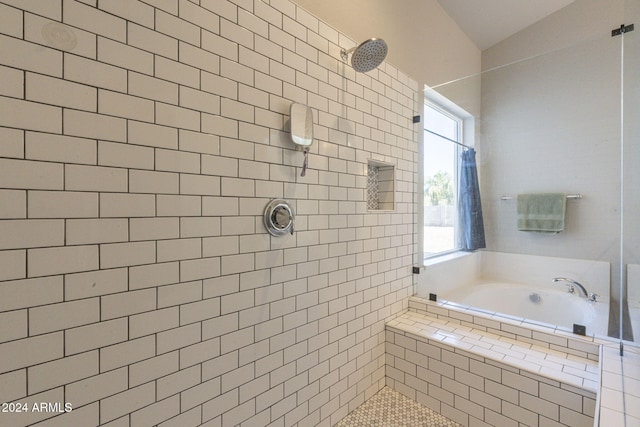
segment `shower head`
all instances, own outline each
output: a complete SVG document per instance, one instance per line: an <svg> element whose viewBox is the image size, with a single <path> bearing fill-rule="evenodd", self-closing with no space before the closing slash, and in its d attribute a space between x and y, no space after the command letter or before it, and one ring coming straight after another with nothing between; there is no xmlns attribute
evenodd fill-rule
<svg viewBox="0 0 640 427"><path fill-rule="evenodd" d="M365 41L359 45L348 50L341 49L341 56L344 61L347 61L349 53L352 53L351 60L351 67L357 72L367 72L372 70L379 66L384 60L387 54L388 48L384 40L377 38L372 38Z"/></svg>

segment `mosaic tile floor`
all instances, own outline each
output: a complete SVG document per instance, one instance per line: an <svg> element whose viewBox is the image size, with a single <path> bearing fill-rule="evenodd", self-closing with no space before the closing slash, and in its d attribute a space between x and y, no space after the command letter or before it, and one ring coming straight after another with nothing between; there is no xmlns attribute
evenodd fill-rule
<svg viewBox="0 0 640 427"><path fill-rule="evenodd" d="M361 405L336 425L336 427L454 427L460 427L460 425L434 412L428 408L410 399L388 387L384 387L382 390Z"/></svg>

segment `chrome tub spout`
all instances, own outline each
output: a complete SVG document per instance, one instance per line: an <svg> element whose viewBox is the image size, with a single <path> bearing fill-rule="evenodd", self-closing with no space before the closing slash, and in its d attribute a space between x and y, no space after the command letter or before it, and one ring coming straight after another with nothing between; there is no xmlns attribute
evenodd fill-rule
<svg viewBox="0 0 640 427"><path fill-rule="evenodd" d="M578 288L580 294L586 298L591 298L591 295L587 291L583 285L576 281L572 279L561 277L557 277L552 279L554 283L555 282L566 282L566 284L570 293L575 293L575 289Z"/></svg>

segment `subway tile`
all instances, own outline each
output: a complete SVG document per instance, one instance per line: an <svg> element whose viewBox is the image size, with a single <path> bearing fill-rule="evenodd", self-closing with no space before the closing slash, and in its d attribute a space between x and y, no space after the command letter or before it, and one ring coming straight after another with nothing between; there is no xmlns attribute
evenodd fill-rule
<svg viewBox="0 0 640 427"><path fill-rule="evenodd" d="M143 336L150 335L162 331L178 327L180 323L180 315L178 307L172 307L168 308L162 309L134 315L129 318L130 330L130 338L137 338Z"/></svg>
<svg viewBox="0 0 640 427"><path fill-rule="evenodd" d="M220 57L214 53L199 48L186 43L181 42L179 46L179 59L181 63L202 71L199 73L208 73L219 74L220 70ZM193 79L193 84L188 85L197 88L200 87L195 84L195 79ZM207 93L212 91L206 90Z"/></svg>
<svg viewBox="0 0 640 427"><path fill-rule="evenodd" d="M157 216L201 216L201 198L197 196L179 195L157 195Z"/></svg>
<svg viewBox="0 0 640 427"><path fill-rule="evenodd" d="M4 402L12 401L27 395L26 386L27 382L26 375L26 369L20 369L22 370L17 370L4 374L0 374L0 384L3 384L0 388L0 399Z"/></svg>
<svg viewBox="0 0 640 427"><path fill-rule="evenodd" d="M129 170L129 191L136 193L147 193L156 194L160 193L169 194L177 194L179 190L179 174L175 173L138 170Z"/></svg>
<svg viewBox="0 0 640 427"><path fill-rule="evenodd" d="M100 89L98 93L98 112L103 115L106 115L137 120L145 122L154 122L155 112L154 102L150 100L111 91Z"/></svg>
<svg viewBox="0 0 640 427"><path fill-rule="evenodd" d="M202 31L202 42L201 44L202 48L215 54L233 61L238 61L238 44L211 32L207 31Z"/></svg>
<svg viewBox="0 0 640 427"><path fill-rule="evenodd" d="M203 285L203 298L211 298L239 291L239 275L232 275L230 276L225 276L204 280Z"/></svg>
<svg viewBox="0 0 640 427"><path fill-rule="evenodd" d="M190 282L183 282L172 285L163 286L158 289L158 307L162 308L179 305L201 300L202 298L202 282L198 280Z"/></svg>
<svg viewBox="0 0 640 427"><path fill-rule="evenodd" d="M0 252L0 280L2 281L20 279L26 278L26 250L5 250Z"/></svg>
<svg viewBox="0 0 640 427"><path fill-rule="evenodd" d="M169 148L178 149L178 134L176 129L164 126L150 124L134 121L128 121L128 143L163 148Z"/></svg>
<svg viewBox="0 0 640 427"><path fill-rule="evenodd" d="M131 425L136 427L150 425L158 425L160 422L168 420L180 414L180 396L176 395L173 396L160 401L160 399L155 403L139 410L131 414Z"/></svg>
<svg viewBox="0 0 640 427"><path fill-rule="evenodd" d="M0 26L2 34L17 38L19 39L23 37L23 11L6 5L0 5Z"/></svg>
<svg viewBox="0 0 640 427"><path fill-rule="evenodd" d="M53 133L62 134L62 109L58 107L27 101L4 97L0 97L0 107L5 113L0 116L0 126Z"/></svg>
<svg viewBox="0 0 640 427"><path fill-rule="evenodd" d="M177 351L168 353L139 362L133 364L129 366L131 386L135 386L149 382L163 377L178 371L178 356L180 354Z"/></svg>
<svg viewBox="0 0 640 427"><path fill-rule="evenodd" d="M71 355L103 347L121 342L127 341L128 327L128 323L126 318L121 318L71 329L65 330L64 335L65 355Z"/></svg>
<svg viewBox="0 0 640 427"><path fill-rule="evenodd" d="M5 0L4 3L32 12L39 15L45 16L52 19L59 21L61 18L61 10L62 0L54 0L50 2L44 3L36 1L26 2L19 0Z"/></svg>
<svg viewBox="0 0 640 427"><path fill-rule="evenodd" d="M121 368L116 370L111 371L69 384L65 388L65 397L76 406L80 407L89 403L98 401L109 396L115 395L128 389L127 368Z"/></svg>
<svg viewBox="0 0 640 427"><path fill-rule="evenodd" d="M186 304L180 305L180 325L184 325L197 322L216 317L220 315L220 298L211 298Z"/></svg>
<svg viewBox="0 0 640 427"><path fill-rule="evenodd" d="M132 1L126 0L113 0L108 2L99 4L99 8L114 15L120 16L128 21L135 22L149 28L153 28L154 24L154 7L137 0ZM129 24L128 29L131 29L132 24Z"/></svg>
<svg viewBox="0 0 640 427"><path fill-rule="evenodd" d="M97 147L97 161L100 166L110 166L126 168L145 169L154 169L154 149L150 147L145 147L122 143L103 141L99 141Z"/></svg>
<svg viewBox="0 0 640 427"><path fill-rule="evenodd" d="M151 217L155 216L155 196L151 194L129 194L107 193L100 193L100 217Z"/></svg>
<svg viewBox="0 0 640 427"><path fill-rule="evenodd" d="M206 154L217 155L219 154L219 138L217 135L205 134L188 130L180 129L179 132L179 147L181 151L186 151Z"/></svg>
<svg viewBox="0 0 640 427"><path fill-rule="evenodd" d="M167 104L156 102L156 123L163 125L177 128L188 129L196 131L200 131L200 114L198 111Z"/></svg>
<svg viewBox="0 0 640 427"><path fill-rule="evenodd" d="M103 372L109 371L123 366L127 366L132 364L155 356L155 336L146 336L146 337L135 339L129 339L128 341L110 346L100 349L100 371Z"/></svg>
<svg viewBox="0 0 640 427"><path fill-rule="evenodd" d="M254 197L255 191L254 181L249 179L244 179L224 177L221 180L221 196L228 196Z"/></svg>
<svg viewBox="0 0 640 427"><path fill-rule="evenodd" d="M209 93L210 92L196 90L188 87L182 86L180 89L180 106L194 110L205 112L212 114L220 114L220 100L219 96Z"/></svg>
<svg viewBox="0 0 640 427"><path fill-rule="evenodd" d="M202 382L196 386L188 389L185 386L185 391L181 393L182 402L181 403L181 409L183 412L188 409L197 406L214 398L220 394L220 378L215 378L211 380ZM192 367L189 371L190 372L194 371Z"/></svg>
<svg viewBox="0 0 640 427"><path fill-rule="evenodd" d="M190 65L159 56L156 56L155 61L155 69L154 76L160 79L166 80L170 82L176 83L194 88L198 88L200 84L200 73L199 69Z"/></svg>
<svg viewBox="0 0 640 427"><path fill-rule="evenodd" d="M180 224L178 218L131 218L129 222L129 227L131 235L131 241L155 240L164 239L171 239L180 237L179 234Z"/></svg>
<svg viewBox="0 0 640 427"><path fill-rule="evenodd" d="M217 236L220 234L220 218L202 216L204 217L186 217L180 218L180 238Z"/></svg>
<svg viewBox="0 0 640 427"><path fill-rule="evenodd" d="M126 120L119 118L81 111L65 109L63 118L64 122L64 134L68 135L107 140L114 141L125 142L127 138L127 131Z"/></svg>
<svg viewBox="0 0 640 427"><path fill-rule="evenodd" d="M179 282L179 264L176 262L171 262L169 263L164 263L138 266L129 268L129 274L130 290L160 286Z"/></svg>
<svg viewBox="0 0 640 427"><path fill-rule="evenodd" d="M0 215L8 236L19 231L24 236L7 239L1 250L0 317L17 328L9 334L0 327L0 340L24 341L27 333L42 334L64 327L64 355L11 370L17 400L28 393L50 390L74 402L74 412L48 420L43 425L102 424L111 426L229 424L261 419L254 407L290 424L309 419L306 401L317 411L345 411L361 398L363 388L384 379L380 339L382 320L399 308L409 280L402 267L407 254L391 235L407 233L385 216L378 228L355 232L367 219L357 217L364 187L358 153L336 146L332 153L311 153L312 167L303 183L297 176L299 153L293 152L285 129L290 99L303 99L319 110L319 142L334 137L358 150L367 134L376 139L376 154L393 157L392 150L409 147L398 135L403 126L386 124L401 115L400 94L405 84L385 75L378 79L353 75L344 100L338 101L339 79L336 60L319 51L344 42L341 35L287 1L257 2L250 0L136 0L123 9L124 0L109 2L63 0L40 5L9 0L4 3L35 12L3 28L13 34L0 40L1 74L12 84L0 86L15 111L28 110L36 101L45 114L37 118L15 115L2 131L6 143L0 151ZM300 233L284 241L269 237L262 227L262 209L269 198L287 196L298 200ZM67 23L78 43L64 53L47 47L39 28L54 23L43 17ZM313 385L306 383L308 369L314 378L327 378ZM474 377L459 373L459 381L473 382ZM373 104L379 105L380 117L372 115ZM60 123L47 124L52 112ZM25 281L26 275L51 275ZM345 106L348 119L338 120ZM376 244L357 244L363 237ZM33 323L27 332L27 312ZM358 137L341 139L346 132ZM38 52L38 59L23 55ZM338 221L326 219L340 213Z"/></svg>
<svg viewBox="0 0 640 427"><path fill-rule="evenodd" d="M91 32L102 35L109 38L123 42L126 40L126 20L118 16L107 13L74 0L64 0L64 13L63 22L72 26L84 29Z"/></svg>
<svg viewBox="0 0 640 427"><path fill-rule="evenodd" d="M115 293L123 292L128 289L128 277L126 268L118 268L120 269L101 270L83 273L69 274L64 277L64 293L66 301L74 300Z"/></svg>
<svg viewBox="0 0 640 427"><path fill-rule="evenodd" d="M254 37L253 32L248 30L242 26L237 24L233 21L223 19L220 23L221 26L219 34L223 37L233 41L250 49L253 48L254 43L253 41Z"/></svg>
<svg viewBox="0 0 640 427"><path fill-rule="evenodd" d="M64 245L64 220L58 220L34 219L32 220L6 220L0 221L0 234L4 237L0 242L0 249L14 249L29 248Z"/></svg>
<svg viewBox="0 0 640 427"><path fill-rule="evenodd" d="M154 242L131 242L127 243L113 243L100 245L100 268L104 269L127 266L132 266L144 264L150 264L156 262L156 248Z"/></svg>
<svg viewBox="0 0 640 427"><path fill-rule="evenodd" d="M93 298L32 308L29 309L29 332L32 336L66 329L98 322L100 319L100 306L98 298Z"/></svg>
<svg viewBox="0 0 640 427"><path fill-rule="evenodd" d="M62 52L39 45L4 35L0 35L0 57L3 58L2 64L11 67L39 73L56 77L62 77Z"/></svg>
<svg viewBox="0 0 640 427"><path fill-rule="evenodd" d="M201 6L206 9L232 22L237 22L238 15L242 9L232 2L225 0L220 1L212 0L205 0L201 2Z"/></svg>
<svg viewBox="0 0 640 427"><path fill-rule="evenodd" d="M33 73L26 73L25 84L25 96L27 100L53 105L88 111L96 112L97 92L95 88L88 86L42 75Z"/></svg>
<svg viewBox="0 0 640 427"><path fill-rule="evenodd" d="M97 158L97 144L95 140L68 136L35 132L26 132L25 137L25 158L33 160L52 161L66 163L96 164Z"/></svg>
<svg viewBox="0 0 640 427"><path fill-rule="evenodd" d="M187 281L205 279L216 277L220 275L220 257L212 257L210 258L205 258L194 260L190 260L180 261L180 281Z"/></svg>
<svg viewBox="0 0 640 427"><path fill-rule="evenodd" d="M155 387L153 383L149 383L136 387L110 397L100 400L100 419L101 425L118 418L124 415L151 404L155 401Z"/></svg>
<svg viewBox="0 0 640 427"><path fill-rule="evenodd" d="M226 137L237 138L238 134L238 121L236 120L216 115L211 115L206 113L202 113L202 124L201 131L207 133L214 133L222 137Z"/></svg>
<svg viewBox="0 0 640 427"><path fill-rule="evenodd" d="M180 174L180 194L200 195L209 196L215 196L220 195L220 177L202 175L186 174Z"/></svg>
<svg viewBox="0 0 640 427"><path fill-rule="evenodd" d="M65 190L90 191L126 192L128 184L126 169L106 167L78 165L67 164L65 167Z"/></svg>
<svg viewBox="0 0 640 427"><path fill-rule="evenodd" d="M178 104L178 84L173 82L160 79L131 71L127 73L128 78L127 82L128 84L127 88L129 94L143 98L154 100L170 104Z"/></svg>
<svg viewBox="0 0 640 427"><path fill-rule="evenodd" d="M180 369L184 369L191 366L198 364L217 357L220 355L219 344L219 338L214 338L180 349Z"/></svg>
<svg viewBox="0 0 640 427"><path fill-rule="evenodd" d="M172 150L155 149L155 166L156 170L161 170L188 173L200 173L200 156L195 153L184 152Z"/></svg>
<svg viewBox="0 0 640 427"><path fill-rule="evenodd" d="M21 159L25 158L24 133L21 129L0 128L0 136L4 142L0 149L0 156L5 157Z"/></svg>
<svg viewBox="0 0 640 427"><path fill-rule="evenodd" d="M98 216L98 193L55 191L28 191L28 218L92 218Z"/></svg>
<svg viewBox="0 0 640 427"><path fill-rule="evenodd" d="M96 57L96 36L94 33L82 30L76 27L72 27L59 23L57 19L53 21L40 16L27 13L25 16L25 30L24 39L42 45L46 45L62 51L73 52L73 54L95 59Z"/></svg>
<svg viewBox="0 0 640 427"><path fill-rule="evenodd" d="M28 332L27 326L28 310L15 310L10 312L0 313L0 343L28 337Z"/></svg>
<svg viewBox="0 0 640 427"><path fill-rule="evenodd" d="M176 261L179 260L200 258L202 254L202 246L201 239L197 238L193 238L191 239L177 239L158 241L157 244L157 258L158 262Z"/></svg>
<svg viewBox="0 0 640 427"><path fill-rule="evenodd" d="M29 249L27 253L28 269L28 276L33 277L80 272L94 270L98 268L98 249L97 245L84 245L82 246L71 246L47 248Z"/></svg>
<svg viewBox="0 0 640 427"><path fill-rule="evenodd" d="M91 59L69 54L65 54L64 61L64 76L65 80L81 83L90 86L112 90L120 92L126 92L127 88L127 72L125 69Z"/></svg>
<svg viewBox="0 0 640 427"><path fill-rule="evenodd" d="M0 346L0 373L3 373L26 367L59 359L63 357L63 335L61 331L54 333L32 337L5 343Z"/></svg>
<svg viewBox="0 0 640 427"><path fill-rule="evenodd" d="M224 117L236 120L252 123L254 122L255 114L255 107L247 104L230 99L222 98L221 101L221 115Z"/></svg>
<svg viewBox="0 0 640 427"><path fill-rule="evenodd" d="M217 156L203 155L202 158L202 174L220 176L238 177L238 160L224 157Z"/></svg>
<svg viewBox="0 0 640 427"><path fill-rule="evenodd" d="M28 375L28 386L30 394L39 392L63 385L69 384L98 374L98 351L92 351L77 355L63 358L50 362L30 367L27 369Z"/></svg>
<svg viewBox="0 0 640 427"><path fill-rule="evenodd" d="M191 345L201 341L201 325L197 323L165 331L157 333L157 350L158 354L164 353Z"/></svg>
<svg viewBox="0 0 640 427"><path fill-rule="evenodd" d="M170 36L193 45L198 46L200 43L200 29L195 25L185 20L161 11L156 11L155 25L156 31Z"/></svg>
<svg viewBox="0 0 640 427"><path fill-rule="evenodd" d="M213 73L202 72L201 81L201 90L224 97L232 99L237 99L238 93L238 84L233 78L226 78Z"/></svg>

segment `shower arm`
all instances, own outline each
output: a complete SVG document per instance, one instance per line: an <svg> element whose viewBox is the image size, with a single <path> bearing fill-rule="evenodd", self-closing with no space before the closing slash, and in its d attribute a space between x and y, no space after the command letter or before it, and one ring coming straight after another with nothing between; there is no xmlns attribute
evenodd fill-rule
<svg viewBox="0 0 640 427"><path fill-rule="evenodd" d="M355 46L351 48L347 50L346 50L343 48L341 48L340 53L341 57L345 62L348 61L348 55L356 50L358 46Z"/></svg>

